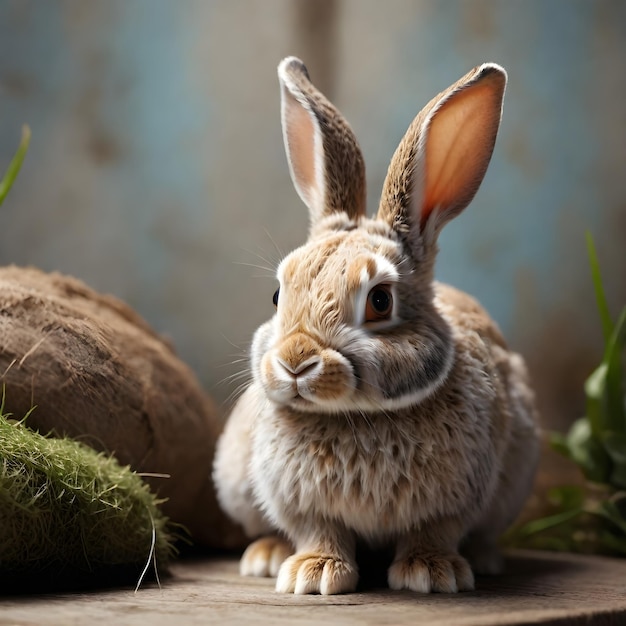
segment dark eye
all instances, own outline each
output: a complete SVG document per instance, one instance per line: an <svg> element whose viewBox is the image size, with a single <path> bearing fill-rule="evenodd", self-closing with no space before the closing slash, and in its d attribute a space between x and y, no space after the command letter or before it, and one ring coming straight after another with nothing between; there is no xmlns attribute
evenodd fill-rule
<svg viewBox="0 0 626 626"><path fill-rule="evenodd" d="M274 292L272 300L275 307L277 307L279 298L279 289L278 289Z"/></svg>
<svg viewBox="0 0 626 626"><path fill-rule="evenodd" d="M393 299L390 286L386 285L378 285L369 292L366 303L365 322L372 322L390 320L393 306Z"/></svg>

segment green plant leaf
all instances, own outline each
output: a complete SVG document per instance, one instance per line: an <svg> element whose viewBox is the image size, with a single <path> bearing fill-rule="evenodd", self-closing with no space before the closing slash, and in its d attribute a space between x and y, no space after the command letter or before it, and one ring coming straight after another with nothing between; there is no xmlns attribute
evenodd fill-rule
<svg viewBox="0 0 626 626"><path fill-rule="evenodd" d="M587 416L591 423L592 430L595 436L599 438L603 429L607 428L616 432L626 433L626 414L624 406L624 394L622 370L622 353L624 346L626 331L626 307L622 310L617 323L614 325L608 308L595 247L591 234L587 231L586 238L592 279L605 342L605 348L602 363L586 381L585 388L587 399Z"/></svg>
<svg viewBox="0 0 626 626"><path fill-rule="evenodd" d="M626 335L626 306L622 311L607 343L603 360L606 369L604 407L603 421L607 428L618 433L626 433L626 422L624 408L624 394L622 370L622 356Z"/></svg>
<svg viewBox="0 0 626 626"><path fill-rule="evenodd" d="M605 343L602 361L584 383L587 402L587 415L574 422L566 436L556 433L550 433L549 441L553 449L572 460L580 467L588 481L584 486L558 487L552 489L546 494L551 506L556 510L555 514L528 522L508 535L513 544L530 547L588 552L607 552L626 556L626 403L623 356L626 343L626 306L621 312L615 325L612 320L606 299L595 248L591 234L587 233L586 237L594 289Z"/></svg>
<svg viewBox="0 0 626 626"><path fill-rule="evenodd" d="M609 311L603 285L594 242L591 234L588 230L586 233L586 241L593 284L595 292L596 302L600 317L605 342L607 343L613 331L613 323Z"/></svg>
<svg viewBox="0 0 626 626"><path fill-rule="evenodd" d="M586 396L586 417L589 423L593 436L600 437L604 427L605 400L607 381L607 373L608 367L603 361L592 373L587 379L584 384L584 388Z"/></svg>
<svg viewBox="0 0 626 626"><path fill-rule="evenodd" d="M610 470L610 460L608 454L601 443L593 436L589 421L585 418L580 418L572 425L566 439L569 450L572 458L581 468L588 479L595 482L602 483L607 483Z"/></svg>
<svg viewBox="0 0 626 626"><path fill-rule="evenodd" d="M615 503L608 500L604 500L593 510L587 511L600 516L610 521L626 536L626 520L621 514Z"/></svg>
<svg viewBox="0 0 626 626"><path fill-rule="evenodd" d="M519 531L520 536L528 536L545 531L565 523L575 518L585 510L581 506L573 509L560 512L553 515L533 520L527 523L520 528Z"/></svg>
<svg viewBox="0 0 626 626"><path fill-rule="evenodd" d="M575 544L571 537L567 536L548 536L539 534L541 535L533 535L524 541L524 547L531 549L564 552L571 552L575 550Z"/></svg>
<svg viewBox="0 0 626 626"><path fill-rule="evenodd" d="M568 485L550 488L547 493L547 498L551 505L560 509L566 510L569 509L582 508L585 498L585 491L583 487L578 485Z"/></svg>
<svg viewBox="0 0 626 626"><path fill-rule="evenodd" d="M567 443L567 439L562 433L558 432L550 432L548 435L548 441L550 445L553 450L565 457L571 459L571 455L569 447Z"/></svg>
<svg viewBox="0 0 626 626"><path fill-rule="evenodd" d="M610 476L610 484L614 487L620 489L626 489L626 462L625 464L615 465L612 470Z"/></svg>
<svg viewBox="0 0 626 626"><path fill-rule="evenodd" d="M609 431L604 433L602 436L602 441L606 450L614 463L618 465L622 465L626 466L626 434Z"/></svg>
<svg viewBox="0 0 626 626"><path fill-rule="evenodd" d="M22 129L22 137L16 153L8 167L3 179L0 182L0 205L1 205L13 184L19 172L29 146L31 134L30 128L25 124Z"/></svg>
<svg viewBox="0 0 626 626"><path fill-rule="evenodd" d="M615 506L622 518L626 519L626 491L618 491L611 496L610 500Z"/></svg>

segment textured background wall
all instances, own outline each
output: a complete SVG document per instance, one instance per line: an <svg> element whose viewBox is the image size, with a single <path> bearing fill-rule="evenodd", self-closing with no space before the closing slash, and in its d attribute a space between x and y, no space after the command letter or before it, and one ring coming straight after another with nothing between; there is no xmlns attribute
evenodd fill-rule
<svg viewBox="0 0 626 626"><path fill-rule="evenodd" d="M584 231L591 228L596 238L614 311L626 298L626 192L624 174L626 135L626 4L620 0L499 2L484 0L292 0L178 0L127 0L68 1L2 0L0 4L0 167L8 163L18 141L21 123L32 125L32 146L17 184L0 212L0 264L28 264L76 275L97 289L114 293L136 307L160 332L169 335L210 392L222 402L237 385L219 382L242 367L231 362L241 354L254 328L271 314L272 274L245 264L271 265L305 238L307 215L291 186L282 145L276 65L288 53L305 59L313 78L344 111L361 140L369 172L369 204L374 211L389 158L415 113L437 92L484 59L498 61L508 69L510 79L501 131L489 172L472 206L442 234L438 276L478 296L499 322L513 345L529 358L547 422L564 425L583 410L581 383L599 357L601 340L584 248Z"/></svg>

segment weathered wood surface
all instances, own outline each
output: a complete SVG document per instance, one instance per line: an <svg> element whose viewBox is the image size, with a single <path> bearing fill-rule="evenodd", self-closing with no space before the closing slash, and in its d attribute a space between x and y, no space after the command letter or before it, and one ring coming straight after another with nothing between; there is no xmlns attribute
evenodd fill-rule
<svg viewBox="0 0 626 626"><path fill-rule="evenodd" d="M378 589L332 597L279 595L274 592L272 579L239 578L235 559L187 560L178 562L173 568L173 577L164 582L162 590L154 586L144 587L137 594L129 589L0 598L0 624L25 625L121 624L158 626L173 624L284 624L306 625L319 624L348 625L425 624L439 626L480 626L517 624L626 625L626 560L526 552L511 555L507 562L507 574L496 578L479 578L476 592L453 595L434 594L428 596Z"/></svg>

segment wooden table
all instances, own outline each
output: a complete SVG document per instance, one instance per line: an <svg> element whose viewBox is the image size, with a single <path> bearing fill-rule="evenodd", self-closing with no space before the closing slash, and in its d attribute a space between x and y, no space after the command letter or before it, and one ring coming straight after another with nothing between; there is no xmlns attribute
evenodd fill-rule
<svg viewBox="0 0 626 626"><path fill-rule="evenodd" d="M426 596L377 588L339 596L297 596L276 594L271 579L242 578L238 575L236 558L189 559L177 561L172 568L173 576L164 581L161 589L151 584L134 593L130 588L89 592L0 597L0 624L23 625L80 624L116 626L121 625L217 624L306 625L388 625L482 626L515 624L610 625L626 625L626 560L533 552L518 552L508 555L506 575L493 578L478 578L476 591L454 595L434 594Z"/></svg>

